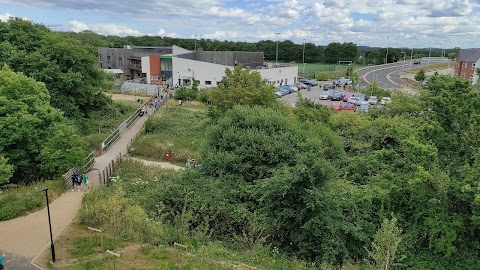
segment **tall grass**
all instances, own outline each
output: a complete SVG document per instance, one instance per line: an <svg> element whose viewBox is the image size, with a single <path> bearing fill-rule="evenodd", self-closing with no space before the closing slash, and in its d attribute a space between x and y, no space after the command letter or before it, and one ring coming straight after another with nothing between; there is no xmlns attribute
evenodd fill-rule
<svg viewBox="0 0 480 270"><path fill-rule="evenodd" d="M198 153L202 144L203 144L206 130L210 124L210 120L202 104L197 102L184 102L182 107L168 104L164 107L153 117L148 121L146 126L145 135L136 140L130 152L133 156L138 156L146 159L163 161L167 151L172 153L171 162L175 163L184 164L189 158L198 158Z"/></svg>

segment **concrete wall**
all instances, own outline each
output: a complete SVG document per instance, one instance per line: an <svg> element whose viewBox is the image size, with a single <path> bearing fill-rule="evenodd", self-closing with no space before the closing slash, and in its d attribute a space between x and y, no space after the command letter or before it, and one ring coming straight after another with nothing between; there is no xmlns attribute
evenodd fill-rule
<svg viewBox="0 0 480 270"><path fill-rule="evenodd" d="M127 62L127 58L133 54L133 51L131 50L115 48L108 48L102 47L97 49L98 56L97 61L97 66L102 69L122 69L126 75L128 73ZM108 55L110 58L110 63L108 63Z"/></svg>
<svg viewBox="0 0 480 270"><path fill-rule="evenodd" d="M150 69L150 57L148 56L143 56L145 57L141 57L142 74L143 73L147 74L146 75L146 79L148 85L149 84L151 83L150 76L151 76Z"/></svg>
<svg viewBox="0 0 480 270"><path fill-rule="evenodd" d="M193 52L192 51L179 47L175 45L173 45L172 48L172 55L175 55L187 53Z"/></svg>

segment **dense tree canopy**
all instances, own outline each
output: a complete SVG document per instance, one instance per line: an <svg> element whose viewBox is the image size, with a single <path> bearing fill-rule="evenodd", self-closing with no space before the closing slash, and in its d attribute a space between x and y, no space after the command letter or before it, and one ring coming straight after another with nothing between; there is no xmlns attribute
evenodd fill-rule
<svg viewBox="0 0 480 270"><path fill-rule="evenodd" d="M48 178L63 173L83 160L85 153L80 146L79 138L75 136L77 131L67 124L62 112L50 106L50 96L44 84L36 82L32 79L11 71L8 67L4 66L0 71L0 178L0 183L8 182L11 175L14 183L30 181L41 178ZM7 172L13 172L13 176Z"/></svg>
<svg viewBox="0 0 480 270"><path fill-rule="evenodd" d="M109 100L101 91L107 84L109 77L95 66L96 62L96 49L90 45L86 45L64 33L54 32L43 26L19 19L11 19L6 22L0 22L0 65L7 64L14 72L20 72L38 81L44 82L50 94L52 106L61 110L68 116L88 116L89 111L96 110L105 105Z"/></svg>

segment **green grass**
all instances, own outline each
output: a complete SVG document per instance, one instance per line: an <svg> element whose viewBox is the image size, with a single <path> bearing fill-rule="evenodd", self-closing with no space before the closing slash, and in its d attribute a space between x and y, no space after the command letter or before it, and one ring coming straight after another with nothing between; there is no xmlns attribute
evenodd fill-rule
<svg viewBox="0 0 480 270"><path fill-rule="evenodd" d="M450 66L452 68L454 67L454 63L441 63L437 64L433 64L428 66L419 67L408 70L405 71L405 73L411 74L415 74L418 72L423 69L426 72L436 71L446 69Z"/></svg>
<svg viewBox="0 0 480 270"><path fill-rule="evenodd" d="M50 188L48 193L50 201L52 201L61 195L65 189L65 183L63 179L58 180L44 181L39 181L27 186L25 185L11 185L6 189L0 190L0 221L12 219L29 213L44 207L46 203L45 194L44 192L38 192L45 187Z"/></svg>
<svg viewBox="0 0 480 270"><path fill-rule="evenodd" d="M182 107L178 107L174 101L170 101L166 106L161 108L153 118L149 119L146 126L145 135L138 138L135 142L130 152L132 156L158 161L164 161L165 152L172 152L171 162L177 164L183 165L190 158L198 158L200 149L205 139L205 132L210 123L205 106L198 102L184 102Z"/></svg>

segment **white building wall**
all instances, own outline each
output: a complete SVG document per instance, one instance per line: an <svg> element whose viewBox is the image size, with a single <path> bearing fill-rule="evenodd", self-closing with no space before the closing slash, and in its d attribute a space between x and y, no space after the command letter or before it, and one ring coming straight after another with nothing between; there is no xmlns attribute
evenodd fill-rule
<svg viewBox="0 0 480 270"><path fill-rule="evenodd" d="M255 71L259 72L261 76L275 86L279 86L280 84L284 85L288 84L292 84L299 81L298 76L298 67L296 66L292 66L290 67L284 67L265 69L256 69Z"/></svg>
<svg viewBox="0 0 480 270"><path fill-rule="evenodd" d="M233 69L233 67L222 65L192 60L175 57L172 57L172 64L173 68L172 77L174 86L178 85L179 86L183 85L185 79L190 79L193 77L200 82L199 88L217 87L217 82L220 82L225 74L226 68ZM206 81L210 81L212 83L207 86ZM179 84L179 79L181 80Z"/></svg>
<svg viewBox="0 0 480 270"><path fill-rule="evenodd" d="M149 56L145 56L141 58L142 73L144 73L146 74L147 85L151 83L150 72L150 60Z"/></svg>
<svg viewBox="0 0 480 270"><path fill-rule="evenodd" d="M199 88L202 89L212 87L216 87L218 82L220 82L225 75L225 69L228 68L233 71L234 67L217 64L186 59L176 57L172 57L172 64L173 68L172 77L174 86L180 86L185 85L186 81L184 81L190 79L193 77L200 82ZM288 84L292 84L299 81L298 76L298 66L293 66L291 67L284 67L265 69L259 69L251 70L251 72L257 72L265 79L275 86ZM211 84L206 84L207 80L211 82Z"/></svg>

